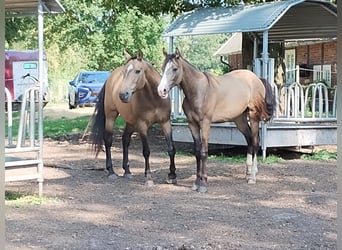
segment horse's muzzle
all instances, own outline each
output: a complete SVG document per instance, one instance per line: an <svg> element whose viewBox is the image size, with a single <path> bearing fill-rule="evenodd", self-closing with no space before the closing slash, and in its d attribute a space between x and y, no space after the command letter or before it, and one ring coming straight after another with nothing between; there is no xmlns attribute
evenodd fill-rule
<svg viewBox="0 0 342 250"><path fill-rule="evenodd" d="M160 90L158 87L158 95L162 98L164 99L168 97L168 91L166 89Z"/></svg>
<svg viewBox="0 0 342 250"><path fill-rule="evenodd" d="M127 103L130 101L131 95L130 93L126 91L127 92L120 92L119 94L119 98L120 98L122 102Z"/></svg>

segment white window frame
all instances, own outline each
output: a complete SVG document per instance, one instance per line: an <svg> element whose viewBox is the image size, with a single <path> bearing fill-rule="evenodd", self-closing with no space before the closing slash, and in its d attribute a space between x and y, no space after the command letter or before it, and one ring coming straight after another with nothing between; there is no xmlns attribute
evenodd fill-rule
<svg viewBox="0 0 342 250"><path fill-rule="evenodd" d="M322 79L321 74L322 76L322 66L320 65L313 65L313 81L316 82L320 81Z"/></svg>
<svg viewBox="0 0 342 250"><path fill-rule="evenodd" d="M286 50L285 51L285 58L286 76L286 83L292 83L296 81L296 60L295 49L288 49Z"/></svg>
<svg viewBox="0 0 342 250"><path fill-rule="evenodd" d="M324 80L324 81L329 88L331 85L331 64L326 64L324 65L314 65L313 68L313 81L316 82Z"/></svg>
<svg viewBox="0 0 342 250"><path fill-rule="evenodd" d="M325 81L325 82L328 87L331 87L331 65L329 64L325 64L327 65L323 65L323 71L322 69L323 78Z"/></svg>

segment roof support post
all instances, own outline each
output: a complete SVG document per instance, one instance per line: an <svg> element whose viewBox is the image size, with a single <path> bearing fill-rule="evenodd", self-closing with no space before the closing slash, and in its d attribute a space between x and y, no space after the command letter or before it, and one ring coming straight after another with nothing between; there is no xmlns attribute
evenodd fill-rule
<svg viewBox="0 0 342 250"><path fill-rule="evenodd" d="M263 33L263 49L262 53L263 69L262 77L266 79L268 79L268 30L265 30Z"/></svg>
<svg viewBox="0 0 342 250"><path fill-rule="evenodd" d="M256 36L254 36L253 43L254 41L253 54L253 64L256 64L254 63L257 57L258 47L258 41ZM252 66L255 67L255 65Z"/></svg>
<svg viewBox="0 0 342 250"><path fill-rule="evenodd" d="M44 76L43 78L44 72L44 59L43 57L44 53L43 20L43 4L42 0L39 0L38 3L38 74L39 84L40 92L39 90L38 111L38 137L40 150L38 158L42 159L43 155L43 102L44 86L43 82ZM43 184L43 179L38 179L39 185L39 196L43 195L42 194ZM38 164L38 172L41 173L43 172L43 161L40 161L42 162Z"/></svg>
<svg viewBox="0 0 342 250"><path fill-rule="evenodd" d="M174 43L174 38L175 37L171 36L169 38L168 36L169 49L169 53L173 53L173 48L174 46L173 41Z"/></svg>

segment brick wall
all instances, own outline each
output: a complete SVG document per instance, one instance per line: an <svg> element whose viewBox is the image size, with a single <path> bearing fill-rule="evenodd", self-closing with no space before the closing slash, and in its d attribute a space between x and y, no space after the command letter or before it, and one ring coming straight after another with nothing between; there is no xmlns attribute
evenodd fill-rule
<svg viewBox="0 0 342 250"><path fill-rule="evenodd" d="M336 67L337 59L336 55L337 47L337 41L322 43L307 45L303 45L295 47L296 51L296 65L306 65L311 70L313 65L318 65L331 64L331 72L332 72L331 76L332 86L335 86L337 82L336 75ZM307 80L312 80L312 72ZM301 78L301 82L306 79Z"/></svg>
<svg viewBox="0 0 342 250"><path fill-rule="evenodd" d="M305 66L312 70L312 66L315 65L331 64L331 80L332 86L335 86L337 82L336 76L337 52L337 44L336 40L331 42L319 43L318 44L302 45L286 49L296 49L296 64ZM233 55L229 55L228 60L233 69L240 69L243 67L242 62L242 54L237 54ZM312 81L312 72L309 72L306 76L302 76L300 81L303 82L308 81Z"/></svg>

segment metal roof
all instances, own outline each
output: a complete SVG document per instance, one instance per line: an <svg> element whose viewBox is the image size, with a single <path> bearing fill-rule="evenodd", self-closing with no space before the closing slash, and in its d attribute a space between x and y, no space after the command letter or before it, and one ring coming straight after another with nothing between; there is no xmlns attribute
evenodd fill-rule
<svg viewBox="0 0 342 250"><path fill-rule="evenodd" d="M163 36L167 37L176 36L214 34L240 32L253 32L262 38L262 32L268 30L269 40L313 39L322 38L332 38L337 37L337 6L327 1L313 0L289 0L284 1L271 2L253 5L239 5L231 7L202 8L189 12L185 13L179 17L164 31Z"/></svg>
<svg viewBox="0 0 342 250"><path fill-rule="evenodd" d="M5 16L7 17L16 16L20 16L37 15L38 11L38 7L39 1L37 0L5 0ZM54 14L63 13L65 10L58 0L42 0L43 12L47 14Z"/></svg>

